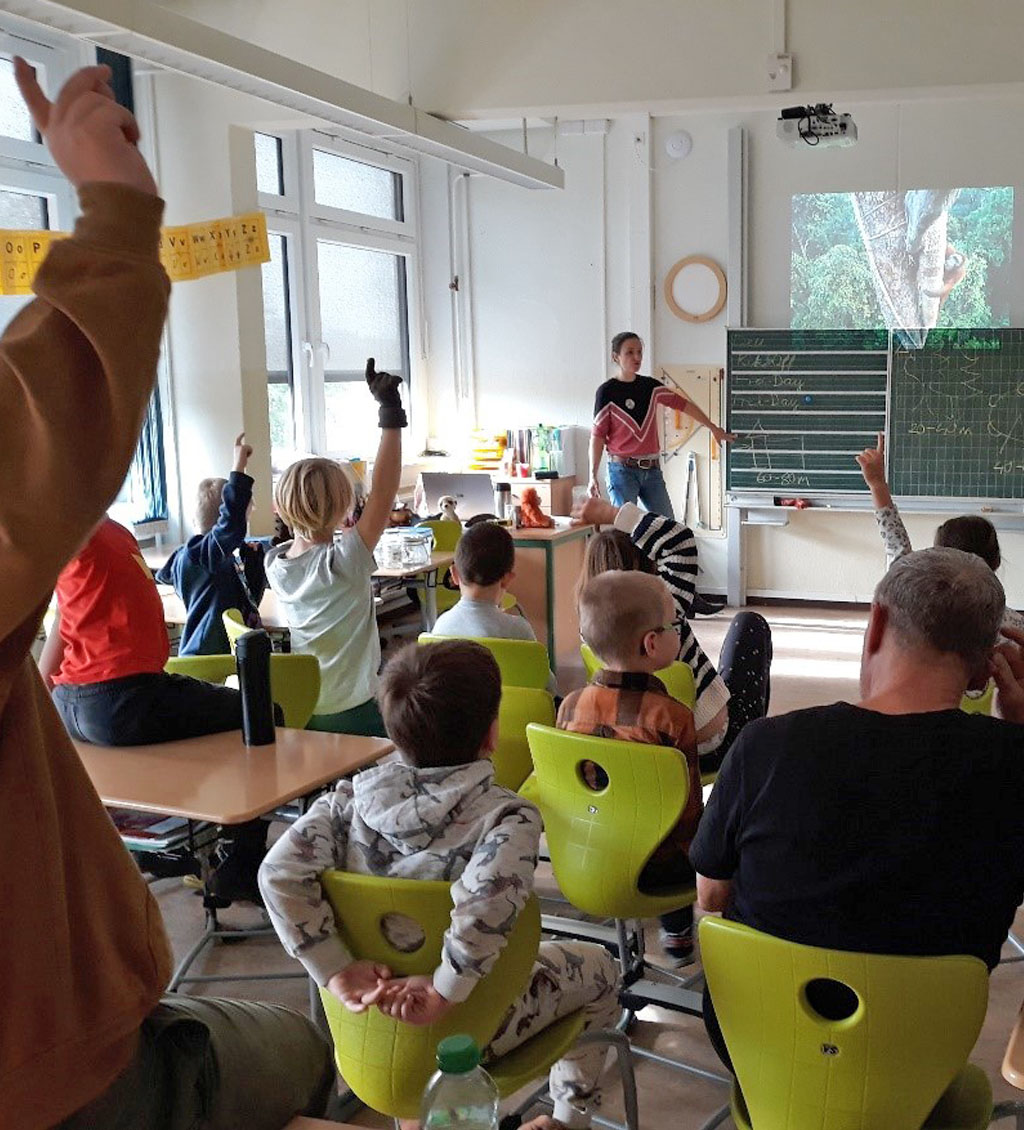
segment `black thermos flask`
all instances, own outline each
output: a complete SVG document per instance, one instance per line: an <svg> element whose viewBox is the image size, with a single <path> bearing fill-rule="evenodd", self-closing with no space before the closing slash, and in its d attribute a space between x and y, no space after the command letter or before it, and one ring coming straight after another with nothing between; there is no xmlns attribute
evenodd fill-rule
<svg viewBox="0 0 1024 1130"><path fill-rule="evenodd" d="M250 746L272 744L276 739L270 681L270 666L271 644L269 635L263 630L252 630L239 637L236 643L236 658L242 702L243 728L243 742Z"/></svg>

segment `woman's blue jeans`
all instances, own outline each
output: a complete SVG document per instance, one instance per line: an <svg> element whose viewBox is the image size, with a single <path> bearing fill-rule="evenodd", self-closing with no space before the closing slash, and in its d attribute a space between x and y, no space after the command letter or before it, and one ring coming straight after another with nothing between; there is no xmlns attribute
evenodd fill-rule
<svg viewBox="0 0 1024 1130"><path fill-rule="evenodd" d="M660 465L647 469L629 466L609 459L607 463L607 482L610 501L617 507L627 502L635 503L639 500L648 511L671 518L675 518Z"/></svg>

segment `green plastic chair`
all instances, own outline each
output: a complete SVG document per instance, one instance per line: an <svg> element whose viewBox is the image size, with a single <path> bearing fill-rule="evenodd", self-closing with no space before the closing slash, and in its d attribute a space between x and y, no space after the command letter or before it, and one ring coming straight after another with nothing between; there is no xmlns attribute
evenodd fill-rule
<svg viewBox="0 0 1024 1130"><path fill-rule="evenodd" d="M500 668L503 686L511 686L546 689L550 674L549 659L546 647L537 641L487 638L474 638L473 642L480 644L492 652ZM451 638L423 632L418 638L419 644L431 644Z"/></svg>
<svg viewBox="0 0 1024 1130"><path fill-rule="evenodd" d="M457 1032L471 1035L482 1049L490 1042L510 1004L521 994L532 970L540 938L540 914L536 897L532 895L519 915L514 928L494 967L466 999L433 1026L413 1026L391 1018L372 1007L361 1013L348 1012L324 987L320 991L333 1042L338 1071L361 1101L378 1112L397 1118L417 1118L425 1085L436 1068L435 1051L440 1040ZM342 939L356 958L384 962L399 976L431 974L437 966L452 907L450 886L447 882L387 878L329 870L320 875L324 892L334 910ZM485 1065L504 1098L541 1076L577 1042L604 1041L617 1049L627 1103L627 1125L636 1130L635 1088L627 1038L620 1032L582 1033L584 1021L581 1011L558 1020L511 1053ZM411 953L395 949L382 931L386 916L395 914L415 920L424 932L424 943Z"/></svg>
<svg viewBox="0 0 1024 1130"><path fill-rule="evenodd" d="M228 609L222 615L222 623L228 638L230 650L234 654L236 642L243 635L250 630L245 622L239 609Z"/></svg>
<svg viewBox="0 0 1024 1130"><path fill-rule="evenodd" d="M531 722L554 726L555 710L552 696L544 690L514 686L503 686L499 715L499 734L497 746L491 758L495 771L495 779L498 784L513 791L518 790L532 773L533 767L527 735L527 727Z"/></svg>
<svg viewBox="0 0 1024 1130"><path fill-rule="evenodd" d="M689 665L679 660L665 668L654 673L660 679L671 696L692 710L696 702L696 691L693 672ZM581 643L580 651L588 679L592 679L595 673L605 666L586 643Z"/></svg>
<svg viewBox="0 0 1024 1130"><path fill-rule="evenodd" d="M677 987L647 977L642 920L694 903L696 886L682 884L652 892L641 891L638 883L645 864L676 823L688 797L689 777L683 758L675 749L612 740L531 724L526 728L535 771L519 793L537 805L542 814L553 871L564 897L591 918L616 920L606 944L616 947L625 987L619 997L624 1009L619 1028L626 1030L636 1012L652 1003L692 1015L702 1015L702 996L685 981ZM725 1085L726 1077L634 1045L633 1054ZM583 782L581 763L589 760L600 764L610 780L604 790L593 791ZM544 917L544 931L572 936L581 924L570 919ZM599 938L606 930L587 924L586 937Z"/></svg>
<svg viewBox="0 0 1024 1130"><path fill-rule="evenodd" d="M651 917L695 902L696 887L684 885L654 894L641 892L637 882L646 863L677 822L688 798L689 780L683 757L672 748L600 738L531 723L526 730L535 771L536 786L555 877L563 893L572 905L592 916L631 919ZM597 793L585 784L581 771L583 761L599 763L609 778L608 786Z"/></svg>
<svg viewBox="0 0 1024 1130"><path fill-rule="evenodd" d="M983 1024L988 1000L988 972L976 957L907 957L836 951L789 942L722 918L704 917L698 927L705 974L736 1073L730 1107L704 1125L716 1125L729 1114L741 1130L983 1130L993 1113L991 1087L983 1070L966 1062ZM820 979L841 982L856 994L855 1010L845 1019L829 1020L816 1011L808 996L808 985Z"/></svg>
<svg viewBox="0 0 1024 1130"><path fill-rule="evenodd" d="M281 706L287 727L300 729L305 727L311 717L320 693L320 672L316 656L301 654L282 654L272 653L270 659L271 694L274 702ZM209 682L224 684L230 678L238 676L234 655L200 655L170 658L165 666L165 671L186 675Z"/></svg>
<svg viewBox="0 0 1024 1130"><path fill-rule="evenodd" d="M966 694L962 697L960 708L964 713L991 715L993 711L995 688L994 680L990 680L981 695L970 695Z"/></svg>

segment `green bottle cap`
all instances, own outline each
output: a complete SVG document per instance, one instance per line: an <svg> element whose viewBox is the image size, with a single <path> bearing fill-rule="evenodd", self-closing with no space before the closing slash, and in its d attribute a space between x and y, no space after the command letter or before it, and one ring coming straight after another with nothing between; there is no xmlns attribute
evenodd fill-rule
<svg viewBox="0 0 1024 1130"><path fill-rule="evenodd" d="M480 1051L474 1039L470 1035L459 1034L445 1038L437 1046L437 1063L442 1072L450 1074L460 1074L469 1072L480 1064Z"/></svg>

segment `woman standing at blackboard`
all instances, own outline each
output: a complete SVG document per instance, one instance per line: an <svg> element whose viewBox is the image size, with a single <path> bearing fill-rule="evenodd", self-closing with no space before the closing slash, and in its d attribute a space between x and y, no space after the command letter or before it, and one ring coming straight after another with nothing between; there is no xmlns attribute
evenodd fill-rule
<svg viewBox="0 0 1024 1130"><path fill-rule="evenodd" d="M601 497L598 473L602 455L608 453L608 494L615 507L639 500L648 511L672 518L674 514L662 474L658 416L659 406L685 413L708 428L719 444L735 438L712 422L701 409L654 378L639 374L643 356L643 342L637 334L628 331L616 334L611 343L612 359L618 367L617 375L603 383L597 391L590 445L590 495Z"/></svg>

